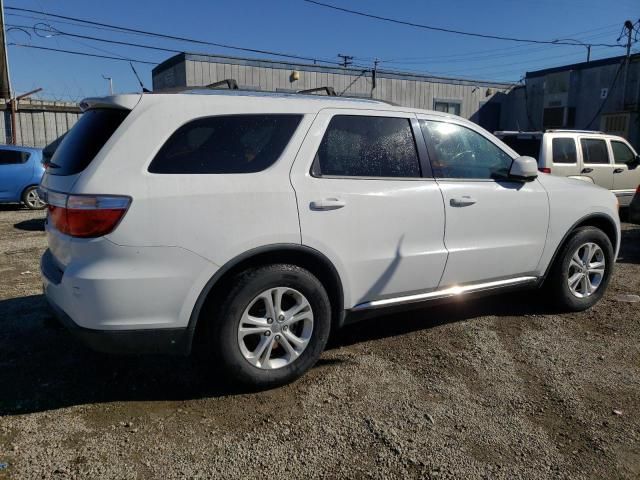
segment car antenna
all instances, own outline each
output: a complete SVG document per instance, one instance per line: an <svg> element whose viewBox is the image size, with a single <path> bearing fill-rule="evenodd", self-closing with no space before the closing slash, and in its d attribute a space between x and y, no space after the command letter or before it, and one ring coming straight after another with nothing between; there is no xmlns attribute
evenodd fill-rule
<svg viewBox="0 0 640 480"><path fill-rule="evenodd" d="M151 91L145 88L143 83L133 65L132 62L129 62L129 64L133 72L136 77L141 88L143 93L151 93Z"/></svg>

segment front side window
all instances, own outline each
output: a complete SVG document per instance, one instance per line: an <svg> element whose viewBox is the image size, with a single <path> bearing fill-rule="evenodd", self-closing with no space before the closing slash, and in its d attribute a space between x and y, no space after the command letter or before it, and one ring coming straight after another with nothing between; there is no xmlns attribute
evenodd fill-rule
<svg viewBox="0 0 640 480"><path fill-rule="evenodd" d="M150 164L148 171L152 173L171 174L213 174L252 173L264 170L276 162L286 147L294 133L302 117L301 115L261 114L257 115L238 115L206 117L191 121L176 130L165 143Z"/></svg>
<svg viewBox="0 0 640 480"><path fill-rule="evenodd" d="M460 115L460 102L452 101L446 101L434 100L434 110L440 112L452 114L456 115Z"/></svg>
<svg viewBox="0 0 640 480"><path fill-rule="evenodd" d="M28 152L24 152L16 150L0 150L0 165L7 165L20 164L25 163L28 159L30 155Z"/></svg>
<svg viewBox="0 0 640 480"><path fill-rule="evenodd" d="M420 120L420 123L428 142L433 146L436 158L431 158L433 174L438 178L494 179L507 179L513 159L493 143L473 130L453 123Z"/></svg>
<svg viewBox="0 0 640 480"><path fill-rule="evenodd" d="M552 160L554 164L575 164L577 160L577 154L575 142L574 138L553 138L552 143Z"/></svg>
<svg viewBox="0 0 640 480"><path fill-rule="evenodd" d="M605 140L595 139L584 139L580 139L583 158L583 163L588 164L610 164Z"/></svg>
<svg viewBox="0 0 640 480"><path fill-rule="evenodd" d="M369 116L337 115L332 118L328 126L316 156L312 170L313 176L370 177L421 177L420 168L416 146L409 119Z"/></svg>
<svg viewBox="0 0 640 480"><path fill-rule="evenodd" d="M614 158L614 162L618 164L627 164L635 162L635 156L633 152L625 143L618 141L611 141L611 145L613 153Z"/></svg>

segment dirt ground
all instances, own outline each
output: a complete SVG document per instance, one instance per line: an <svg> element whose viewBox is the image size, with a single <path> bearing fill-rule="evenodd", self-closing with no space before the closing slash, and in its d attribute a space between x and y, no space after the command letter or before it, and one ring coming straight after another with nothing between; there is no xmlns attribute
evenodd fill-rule
<svg viewBox="0 0 640 480"><path fill-rule="evenodd" d="M346 328L312 371L292 385L266 392L247 394L201 374L188 359L111 357L86 350L48 317L39 281L38 262L45 245L42 214L5 206L0 212L0 479L27 478L323 478L640 478L640 304L616 300L618 294L640 294L640 227L625 224L622 250L613 281L605 298L592 310L578 314L557 314L539 301L538 293L509 294L369 320Z"/></svg>

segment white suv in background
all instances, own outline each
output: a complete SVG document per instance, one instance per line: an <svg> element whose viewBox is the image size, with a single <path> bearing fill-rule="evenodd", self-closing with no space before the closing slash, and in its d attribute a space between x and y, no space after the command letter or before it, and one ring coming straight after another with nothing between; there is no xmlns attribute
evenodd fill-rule
<svg viewBox="0 0 640 480"><path fill-rule="evenodd" d="M563 309L586 310L602 297L609 281L620 242L620 227L615 196L594 184L547 175L538 177L535 159L521 156L477 125L452 115L393 106L373 100L252 92L196 91L188 93L127 95L85 100L83 115L52 157L41 185L48 207L47 231L49 247L41 260L45 294L60 319L97 350L142 353L187 353L196 350L242 383L265 388L293 380L315 364L333 329L374 312L413 307L427 301L512 288L544 286Z"/></svg>
<svg viewBox="0 0 640 480"><path fill-rule="evenodd" d="M629 205L640 182L640 157L624 138L594 131L566 130L549 130L545 132L526 132L504 131L495 132L496 136L520 154L535 157L538 161L541 172L588 181L612 191L618 198L621 206L625 207Z"/></svg>

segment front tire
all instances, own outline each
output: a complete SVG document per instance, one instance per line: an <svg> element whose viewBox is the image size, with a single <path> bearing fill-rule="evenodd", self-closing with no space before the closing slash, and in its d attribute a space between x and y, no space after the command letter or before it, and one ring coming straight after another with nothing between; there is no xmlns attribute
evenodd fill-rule
<svg viewBox="0 0 640 480"><path fill-rule="evenodd" d="M33 210L40 210L46 207L40 198L37 190L37 186L30 186L23 191L22 198L22 202L28 209Z"/></svg>
<svg viewBox="0 0 640 480"><path fill-rule="evenodd" d="M245 271L234 277L230 291L225 296L212 321L205 347L211 354L204 357L215 363L234 382L250 388L270 388L291 382L301 376L316 363L328 341L331 324L331 306L326 290L317 278L308 271L295 265L275 264Z"/></svg>
<svg viewBox="0 0 640 480"><path fill-rule="evenodd" d="M582 311L591 307L601 299L604 294L609 283L614 264L614 254L612 245L606 234L598 228L589 226L576 229L561 249L557 257L547 280L548 289L557 306L564 310L571 311Z"/></svg>

